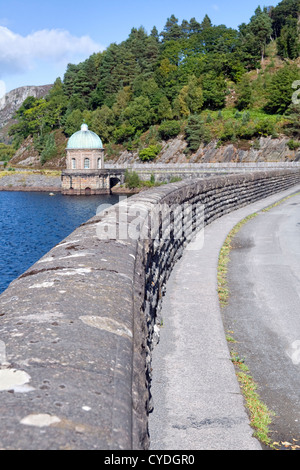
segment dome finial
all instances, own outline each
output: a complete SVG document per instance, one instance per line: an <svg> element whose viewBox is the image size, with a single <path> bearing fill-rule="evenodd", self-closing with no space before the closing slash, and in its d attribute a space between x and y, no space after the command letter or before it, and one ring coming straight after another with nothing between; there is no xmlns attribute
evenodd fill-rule
<svg viewBox="0 0 300 470"><path fill-rule="evenodd" d="M81 131L85 132L88 131L88 126L85 122L85 120L83 120L83 124L81 126Z"/></svg>

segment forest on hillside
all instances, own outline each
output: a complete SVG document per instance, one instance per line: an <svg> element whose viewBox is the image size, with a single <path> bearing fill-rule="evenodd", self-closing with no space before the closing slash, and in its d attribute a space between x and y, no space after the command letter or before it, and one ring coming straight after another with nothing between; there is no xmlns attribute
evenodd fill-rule
<svg viewBox="0 0 300 470"><path fill-rule="evenodd" d="M68 65L63 79L58 78L50 92L44 99L27 98L16 114L17 123L12 126L9 132L12 140L12 146L2 146L0 150L10 156L29 136L33 137L34 147L40 153L42 165L65 150L58 144L60 136L68 137L79 129L83 121L100 136L105 146L107 159L121 149L138 150L142 160L153 159L160 152L159 142L183 134L188 144L187 153L195 151L201 143L205 144L214 139L219 143L258 138L262 135L276 136L282 132L290 136L290 146L300 146L300 107L297 99L292 102L292 97L300 88L300 68L300 49L299 36L300 0L283 0L275 7L257 7L249 22L241 24L237 30L222 25L213 25L207 14L200 22L195 17L181 22L173 15L168 18L162 32L155 27L148 34L143 27L132 29L127 39L119 44L113 43L105 51L93 54L81 63Z"/></svg>

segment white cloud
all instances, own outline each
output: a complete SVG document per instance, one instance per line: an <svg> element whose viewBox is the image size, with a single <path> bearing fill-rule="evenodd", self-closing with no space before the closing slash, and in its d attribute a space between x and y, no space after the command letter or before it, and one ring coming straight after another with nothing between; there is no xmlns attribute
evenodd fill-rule
<svg viewBox="0 0 300 470"><path fill-rule="evenodd" d="M77 37L72 35L68 31L55 29L49 30L40 30L26 36L22 36L13 32L4 26L0 26L0 77L12 74L25 72L34 69L37 61L43 61L50 64L67 63L71 61L75 63L80 60L83 60L93 53L104 49L104 47L94 41L88 36Z"/></svg>

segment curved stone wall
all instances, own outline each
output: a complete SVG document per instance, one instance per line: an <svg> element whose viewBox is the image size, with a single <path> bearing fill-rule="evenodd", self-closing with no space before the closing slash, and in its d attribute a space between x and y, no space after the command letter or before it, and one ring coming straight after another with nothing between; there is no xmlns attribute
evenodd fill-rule
<svg viewBox="0 0 300 470"><path fill-rule="evenodd" d="M0 404L2 423L0 430L0 448L7 449L147 449L149 442L147 418L151 405L151 353L156 333L156 323L165 285L174 264L196 231L226 213L300 182L300 170L277 170L186 181L158 187L131 197L125 202L106 209L82 225L10 285L0 298Z"/></svg>

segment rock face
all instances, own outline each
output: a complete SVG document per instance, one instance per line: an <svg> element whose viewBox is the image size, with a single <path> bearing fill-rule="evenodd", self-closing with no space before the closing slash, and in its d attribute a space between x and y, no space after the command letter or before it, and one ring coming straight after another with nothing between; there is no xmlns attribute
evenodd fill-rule
<svg viewBox="0 0 300 470"><path fill-rule="evenodd" d="M26 86L15 89L5 94L0 100L0 139L6 141L7 141L7 132L8 128L13 122L13 115L26 99L30 96L32 96L36 98L40 98L46 96L52 87L54 85L46 85L42 86Z"/></svg>
<svg viewBox="0 0 300 470"><path fill-rule="evenodd" d="M300 157L300 152L297 150L290 150L287 144L289 138L285 137L281 137L274 139L271 137L262 137L258 140L235 144L229 143L218 146L216 141L211 141L208 145L201 144L198 150L190 156L185 152L187 145L182 136L175 138L163 143L161 153L155 158L155 163L167 163L171 164L194 163L223 163L232 162L237 163L278 162L288 162L299 161ZM124 151L117 158L109 160L118 165L126 163L131 164L140 162L138 152L132 152Z"/></svg>

